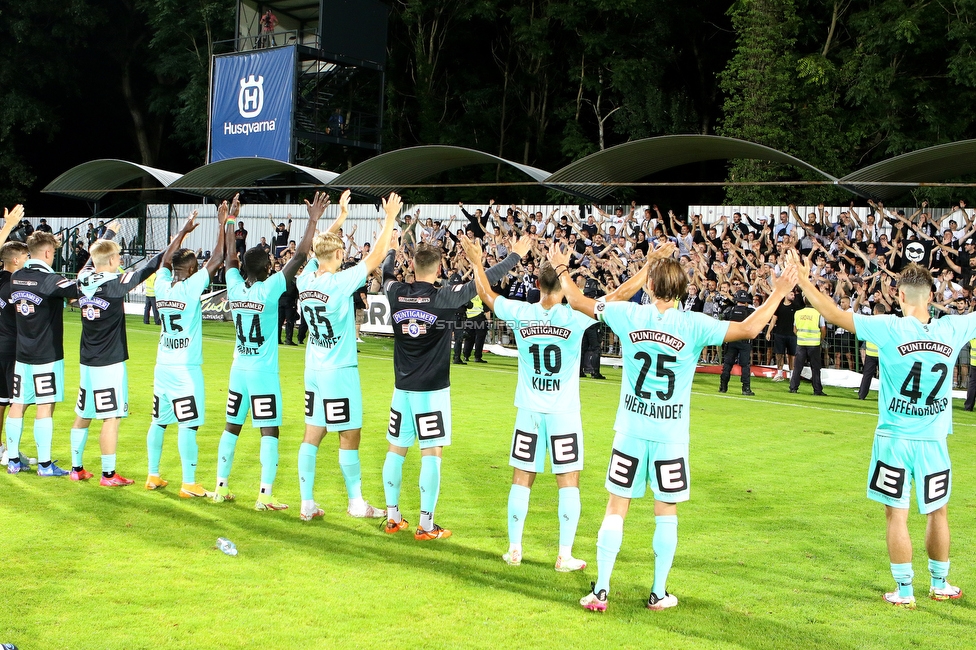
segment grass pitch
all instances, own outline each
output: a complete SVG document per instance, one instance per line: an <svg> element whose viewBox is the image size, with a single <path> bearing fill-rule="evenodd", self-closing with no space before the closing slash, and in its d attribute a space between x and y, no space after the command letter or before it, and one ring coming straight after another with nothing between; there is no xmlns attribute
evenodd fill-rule
<svg viewBox="0 0 976 650"><path fill-rule="evenodd" d="M973 448L976 417L957 408L950 446L955 468L950 520L954 536L950 580L968 592L960 602L930 602L922 516L912 514L918 611L902 611L882 603L881 594L892 587L885 550L883 508L864 496L877 403L856 401L854 391L828 387L829 398L814 398L808 383L791 396L785 384L754 379L755 398L738 397L735 377L728 396L717 395L717 376L697 377L692 401L691 502L679 507L679 547L668 587L682 602L677 609L652 614L644 609L653 571L653 510L650 498L633 503L613 578L609 609L604 615L584 611L576 604L596 575L595 540L607 499L603 484L619 390L620 371L608 370L609 381L582 380L586 467L581 480L582 514L575 554L591 563L581 574L553 572L558 533L556 487L552 475L539 476L532 494L521 568L508 567L499 557L507 548L506 513L511 474L506 461L514 418L515 360L488 356L489 366L452 367L454 445L445 451L437 521L455 532L444 542L418 543L409 535L386 536L374 522L348 518L334 435L327 436L319 454L316 496L328 515L309 524L298 520L297 454L303 430L303 348L281 348L281 371L285 402L276 496L293 507L280 513L252 511L260 475L258 431L244 428L230 484L239 501L226 504L177 498L180 475L175 426L168 429L161 472L171 485L164 491L143 491L157 329L129 320L130 412L121 432L117 467L137 484L121 490L25 475L0 477L0 554L5 566L0 611L0 642L15 642L22 650L66 647L126 649L147 648L510 647L831 648L970 647L976 619L976 520L976 453ZM365 414L361 455L365 497L383 505L381 474L392 379L391 340L371 339L359 347ZM206 323L207 425L200 431L199 481L212 488L234 335L228 325ZM77 382L77 314L66 316L66 400L56 411L54 455L70 465L68 434ZM412 525L417 522L419 454L412 449L405 466L401 508ZM234 540L241 555L231 559L213 548L218 535ZM85 460L91 471L99 470L97 432L93 427ZM25 424L24 450L33 455L31 409Z"/></svg>

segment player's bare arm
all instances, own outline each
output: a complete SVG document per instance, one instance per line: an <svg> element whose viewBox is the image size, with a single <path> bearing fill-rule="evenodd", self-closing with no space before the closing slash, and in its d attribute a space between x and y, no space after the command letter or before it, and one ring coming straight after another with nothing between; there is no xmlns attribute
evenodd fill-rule
<svg viewBox="0 0 976 650"><path fill-rule="evenodd" d="M641 289L645 286L650 268L659 260L672 257L678 247L671 241L655 250L649 252L646 262L636 274L632 277L615 289L607 294L605 298L606 302L623 301L627 301Z"/></svg>
<svg viewBox="0 0 976 650"><path fill-rule="evenodd" d="M825 320L848 331L856 334L854 317L853 313L842 311L830 296L823 294L813 283L810 276L811 266L811 257L801 260L799 255L795 250L791 250L787 252L787 261L798 270L797 284L808 299L812 307L818 311Z"/></svg>
<svg viewBox="0 0 976 650"><path fill-rule="evenodd" d="M240 208L239 194L236 194L231 203L229 211L229 216L225 224L225 263L228 269L239 269L240 264L236 246L236 242L234 234L236 227L236 222L239 214Z"/></svg>
<svg viewBox="0 0 976 650"><path fill-rule="evenodd" d="M373 248L363 261L366 266L367 273L372 273L379 265L391 248L391 243L399 214L402 208L402 199L397 193L391 193L388 198L382 199L382 206L387 216L382 229L374 244Z"/></svg>
<svg viewBox="0 0 976 650"><path fill-rule="evenodd" d="M547 258L555 270L560 280L560 285L569 305L575 310L593 318L595 312L596 301L583 295L573 280L568 268L569 250L563 250L562 246L554 242L551 247Z"/></svg>
<svg viewBox="0 0 976 650"><path fill-rule="evenodd" d="M229 217L229 207L225 200L218 209L218 230L217 241L214 247L212 255L205 268L211 279L224 262L225 254L224 242L225 240L225 229L226 223Z"/></svg>
<svg viewBox="0 0 976 650"><path fill-rule="evenodd" d="M763 304L744 320L740 322L730 322L729 327L724 340L725 342L755 338L769 322L779 305L796 284L798 272L795 264L788 264L781 276L775 279L772 293Z"/></svg>
<svg viewBox="0 0 976 650"><path fill-rule="evenodd" d="M160 262L159 268L166 267L164 268L172 269L171 261L174 254L182 245L183 241L188 234L197 228L199 224L194 222L199 213L195 210L190 214L178 233L174 236L164 253ZM226 208L226 202L224 202L222 207Z"/></svg>
<svg viewBox="0 0 976 650"><path fill-rule="evenodd" d="M305 201L309 217L304 235L296 248L296 253L286 264L282 270L285 278L289 281L293 280L299 268L304 264L316 233L318 220L324 214L330 203L329 195L324 192L316 192L312 202Z"/></svg>
<svg viewBox="0 0 976 650"><path fill-rule="evenodd" d="M0 228L0 243L6 242L10 234L20 223L24 215L24 209L21 204L17 204L10 210L4 209L4 222L2 228Z"/></svg>
<svg viewBox="0 0 976 650"><path fill-rule="evenodd" d="M347 189L342 192L339 201L340 213L336 220L331 224L327 231L327 232L337 234L342 227L349 214L349 205L351 197L351 190Z"/></svg>

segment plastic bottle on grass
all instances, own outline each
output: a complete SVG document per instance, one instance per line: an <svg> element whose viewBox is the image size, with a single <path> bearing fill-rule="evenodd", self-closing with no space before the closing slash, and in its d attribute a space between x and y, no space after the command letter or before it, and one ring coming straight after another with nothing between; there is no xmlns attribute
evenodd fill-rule
<svg viewBox="0 0 976 650"><path fill-rule="evenodd" d="M238 552L234 543L228 539L220 536L216 541L216 546L220 551L229 556L237 556Z"/></svg>

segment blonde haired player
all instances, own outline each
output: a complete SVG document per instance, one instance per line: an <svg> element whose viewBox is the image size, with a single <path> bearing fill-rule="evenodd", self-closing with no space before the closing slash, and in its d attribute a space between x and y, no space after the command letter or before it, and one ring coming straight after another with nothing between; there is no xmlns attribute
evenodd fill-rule
<svg viewBox="0 0 976 650"><path fill-rule="evenodd" d="M327 431L339 432L339 466L346 486L348 501L347 513L354 517L380 518L386 516L385 509L376 508L365 501L362 495L359 451L362 423L362 401L356 344L355 312L353 295L379 265L389 249L402 201L395 192L382 202L386 217L383 228L370 252L363 261L345 270L340 270L345 259L345 245L337 230L347 215L350 193L347 189L340 198L340 217L329 232L316 234L312 244L313 257L297 280L302 317L308 323L309 333L305 359L305 435L298 454L299 485L302 499L300 518L305 521L325 515L314 499L315 466L319 446Z"/></svg>

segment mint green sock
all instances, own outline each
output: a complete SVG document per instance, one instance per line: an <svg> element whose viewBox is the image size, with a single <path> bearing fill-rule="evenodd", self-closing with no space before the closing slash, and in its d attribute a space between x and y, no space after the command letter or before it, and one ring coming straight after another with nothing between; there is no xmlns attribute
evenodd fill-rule
<svg viewBox="0 0 976 650"><path fill-rule="evenodd" d="M382 473L384 484L384 491L386 503L388 509L398 506L402 482L402 469L405 461L405 457L392 452L388 452L384 464Z"/></svg>
<svg viewBox="0 0 976 650"><path fill-rule="evenodd" d="M432 529L433 516L439 495L441 458L434 456L422 456L419 481L420 491L421 526L426 530ZM425 518L425 513L429 516L429 526L424 528L424 524L428 522L428 518Z"/></svg>
<svg viewBox="0 0 976 650"><path fill-rule="evenodd" d="M72 459L71 463L73 468L79 468L83 467L83 456L88 437L89 428L72 428L70 432L71 455Z"/></svg>
<svg viewBox="0 0 976 650"><path fill-rule="evenodd" d="M318 447L309 443L303 443L300 445L298 457L298 470L299 474L301 499L304 501L309 501L313 500L315 474Z"/></svg>
<svg viewBox="0 0 976 650"><path fill-rule="evenodd" d="M19 458L20 454L19 447L23 431L23 419L10 417L6 418L5 430L7 441L8 457L12 459Z"/></svg>
<svg viewBox="0 0 976 650"><path fill-rule="evenodd" d="M235 453L238 436L225 430L221 436L218 447L218 454L217 477L218 481L229 479L229 475L231 471Z"/></svg>
<svg viewBox="0 0 976 650"><path fill-rule="evenodd" d="M34 426L34 436L38 454L37 459L39 464L51 462L51 451L53 439L53 418L45 418L35 419Z"/></svg>
<svg viewBox="0 0 976 650"><path fill-rule="evenodd" d="M165 428L155 424L151 424L148 430L147 435L148 474L154 476L158 476L160 471L159 468L163 447ZM74 436L74 428L71 435Z"/></svg>
<svg viewBox="0 0 976 650"><path fill-rule="evenodd" d="M950 565L949 561L942 562L929 559L928 564L931 577L931 587L937 589L945 589L947 582L947 577Z"/></svg>
<svg viewBox="0 0 976 650"><path fill-rule="evenodd" d="M361 481L361 468L358 450L350 450L338 449L338 461L347 491L347 495L349 499L353 499L362 498Z"/></svg>
<svg viewBox="0 0 976 650"><path fill-rule="evenodd" d="M262 436L260 446L260 461L262 466L261 477L261 483L267 485L273 484L276 477L279 457L279 442L278 438L271 436Z"/></svg>
<svg viewBox="0 0 976 650"><path fill-rule="evenodd" d="M609 592L609 583L616 557L622 544L623 518L618 515L607 515L604 519L598 534L596 555L598 564L598 576L593 589L593 593L598 593L602 590Z"/></svg>
<svg viewBox="0 0 976 650"><path fill-rule="evenodd" d="M661 599L665 596L667 578L672 566L677 544L677 515L672 515L655 517L655 528L652 545L655 555L654 576L652 592Z"/></svg>
<svg viewBox="0 0 976 650"><path fill-rule="evenodd" d="M890 566L892 575L898 587L898 595L903 598L914 597L913 584L912 584L914 573L911 562L899 564L891 563Z"/></svg>
<svg viewBox="0 0 976 650"><path fill-rule="evenodd" d="M178 448L181 459L182 471L182 482L190 484L196 483L196 472L198 461L198 455L197 432L196 428L180 426L178 429Z"/></svg>
<svg viewBox="0 0 976 650"><path fill-rule="evenodd" d="M109 476L116 471L116 454L112 454L108 455L101 455L102 472L103 474Z"/></svg>
<svg viewBox="0 0 976 650"><path fill-rule="evenodd" d="M529 487L513 484L510 490L508 502L508 528L509 544L521 546L523 536L525 520L527 516L531 491Z"/></svg>
<svg viewBox="0 0 976 650"><path fill-rule="evenodd" d="M573 547L581 512L580 492L578 487L566 487L558 490L558 497L559 539L559 547Z"/></svg>

